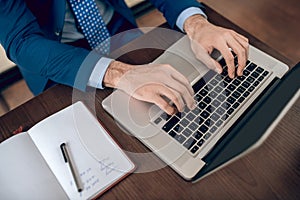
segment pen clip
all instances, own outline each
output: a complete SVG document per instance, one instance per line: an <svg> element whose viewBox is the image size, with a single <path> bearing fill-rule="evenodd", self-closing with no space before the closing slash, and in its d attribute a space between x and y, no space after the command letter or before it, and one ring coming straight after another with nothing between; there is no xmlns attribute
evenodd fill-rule
<svg viewBox="0 0 300 200"><path fill-rule="evenodd" d="M65 148L66 144L64 143L63 142L60 146L63 156L65 162L67 163L68 161L67 156L65 150Z"/></svg>

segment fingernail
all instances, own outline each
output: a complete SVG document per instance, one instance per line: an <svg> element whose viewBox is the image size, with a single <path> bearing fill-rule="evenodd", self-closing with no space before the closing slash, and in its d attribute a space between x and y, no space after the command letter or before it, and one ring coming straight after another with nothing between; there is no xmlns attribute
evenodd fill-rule
<svg viewBox="0 0 300 200"><path fill-rule="evenodd" d="M235 73L233 73L235 72L231 73L231 77L234 78L235 78Z"/></svg>
<svg viewBox="0 0 300 200"><path fill-rule="evenodd" d="M191 110L194 110L197 106L195 101L192 105Z"/></svg>

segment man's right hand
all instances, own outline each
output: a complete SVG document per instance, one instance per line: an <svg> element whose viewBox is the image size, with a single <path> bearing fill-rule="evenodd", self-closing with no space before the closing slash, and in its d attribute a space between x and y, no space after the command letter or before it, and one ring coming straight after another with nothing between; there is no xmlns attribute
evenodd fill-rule
<svg viewBox="0 0 300 200"><path fill-rule="evenodd" d="M182 112L186 104L189 109L195 109L195 102L193 96L194 92L188 80L180 73L171 66L167 64L158 64L136 65L130 65L117 61L113 61L108 68L103 80L103 84L107 87L117 88L122 90L136 99L156 104L158 106L167 113L171 115L178 111ZM175 108L170 102L174 103Z"/></svg>

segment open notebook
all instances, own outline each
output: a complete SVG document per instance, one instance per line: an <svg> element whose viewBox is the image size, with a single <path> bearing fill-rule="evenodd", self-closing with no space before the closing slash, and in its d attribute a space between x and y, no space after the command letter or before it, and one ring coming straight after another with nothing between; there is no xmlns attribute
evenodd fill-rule
<svg viewBox="0 0 300 200"><path fill-rule="evenodd" d="M29 131L18 134L1 143L0 148L0 196L4 199L88 199L98 196L122 179L135 169L135 166L85 106L82 102L78 102L45 119L33 126ZM82 191L78 192L71 170L65 162L60 146L63 143L67 144L70 156Z"/></svg>

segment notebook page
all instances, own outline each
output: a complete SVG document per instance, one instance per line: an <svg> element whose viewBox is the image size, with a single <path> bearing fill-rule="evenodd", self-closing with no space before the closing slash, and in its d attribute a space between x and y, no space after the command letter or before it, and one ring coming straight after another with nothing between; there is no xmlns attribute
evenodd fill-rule
<svg viewBox="0 0 300 200"><path fill-rule="evenodd" d="M30 199L34 200L47 199L51 200L54 199L68 199L66 194L49 168L28 134L24 132L14 136L6 140L0 144L0 195L1 199Z"/></svg>
<svg viewBox="0 0 300 200"><path fill-rule="evenodd" d="M80 101L71 106L45 119L30 129L29 133L31 137L44 157L51 169L66 192L71 199L88 199L107 188L134 168L133 164L100 125L96 119ZM83 187L83 191L79 193L76 189L70 170L64 161L60 147L61 143L66 143L72 158L74 162L73 163L80 177L80 182Z"/></svg>

